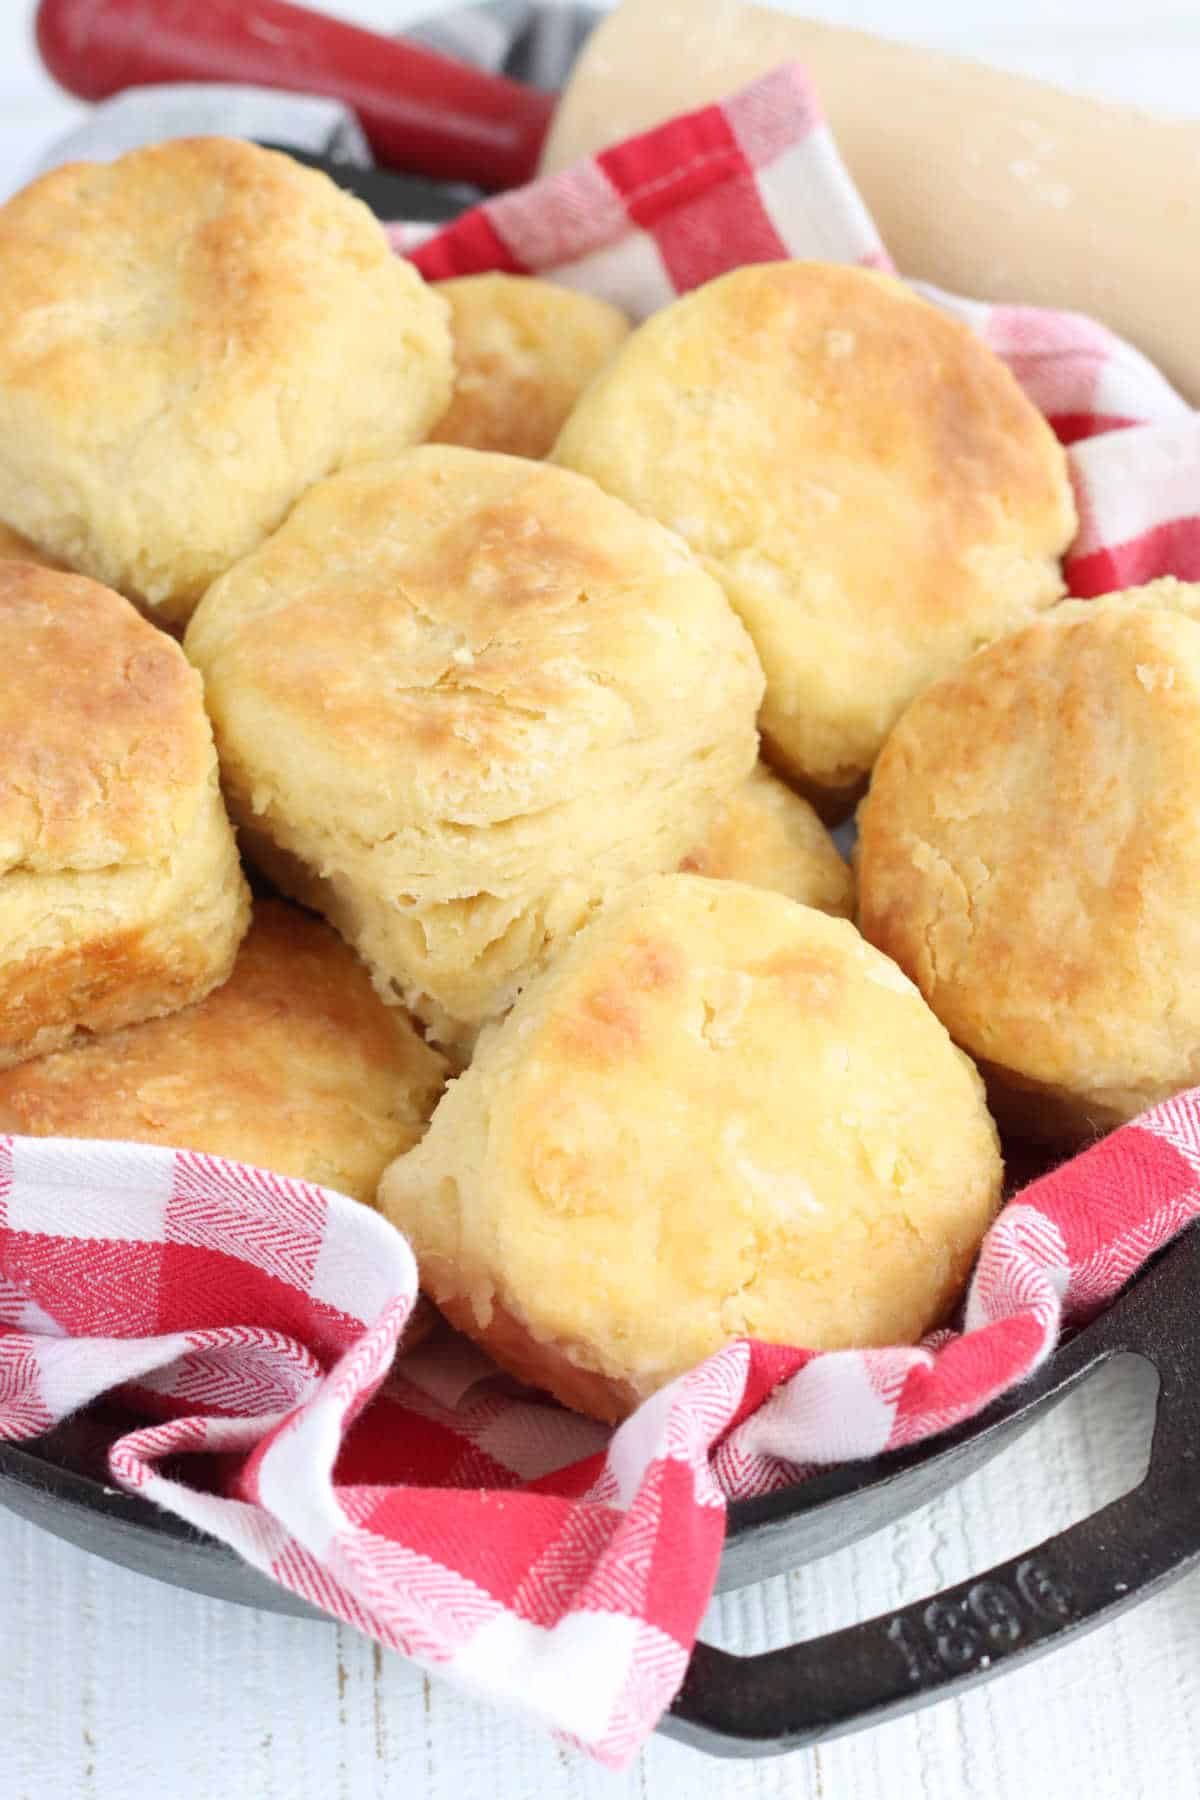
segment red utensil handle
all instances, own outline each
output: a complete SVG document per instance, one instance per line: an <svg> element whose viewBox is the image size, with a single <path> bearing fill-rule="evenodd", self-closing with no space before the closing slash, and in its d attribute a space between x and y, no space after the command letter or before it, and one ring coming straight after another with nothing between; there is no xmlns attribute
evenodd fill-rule
<svg viewBox="0 0 1200 1800"><path fill-rule="evenodd" d="M282 0L41 0L36 17L37 42L44 62L61 86L78 96L95 101L132 86L173 81L218 81L253 84L324 95L343 101L355 111L380 162L440 179L465 180L492 190L517 184L532 176L554 104L553 97L411 44L387 38Z"/></svg>

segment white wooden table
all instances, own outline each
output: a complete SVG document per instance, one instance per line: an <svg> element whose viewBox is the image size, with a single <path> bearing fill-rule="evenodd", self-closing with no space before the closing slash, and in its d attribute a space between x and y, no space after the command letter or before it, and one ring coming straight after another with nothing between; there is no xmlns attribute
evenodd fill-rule
<svg viewBox="0 0 1200 1800"><path fill-rule="evenodd" d="M170 1800L416 1800L578 1800L704 1794L707 1800L863 1800L906 1795L929 1800L1102 1800L1196 1794L1200 1761L1200 1574L1072 1647L960 1699L804 1754L750 1763L713 1764L671 1743L656 1740L626 1775L605 1774L517 1723L426 1678L341 1627L264 1616L166 1588L99 1562L0 1512L0 1800L123 1800L156 1793ZM1130 1360L1108 1369L981 1473L889 1532L800 1572L717 1602L705 1633L731 1650L751 1652L886 1610L1005 1558L1126 1491L1144 1467L1154 1390L1146 1368ZM1037 75L1181 112L1200 112L1200 13L1194 0L1056 0L813 0L807 10L978 54ZM78 112L41 80L27 42L33 0L0 0L0 193L16 185L40 148ZM380 25L433 10L431 0L323 0L329 10ZM1191 278L1197 246L1181 246L1181 279Z"/></svg>

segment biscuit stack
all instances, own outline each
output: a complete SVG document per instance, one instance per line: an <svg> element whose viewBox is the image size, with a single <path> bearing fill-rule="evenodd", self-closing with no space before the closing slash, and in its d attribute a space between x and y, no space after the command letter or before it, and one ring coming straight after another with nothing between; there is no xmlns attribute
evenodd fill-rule
<svg viewBox="0 0 1200 1800"><path fill-rule="evenodd" d="M195 140L56 171L0 209L0 518L0 1131L136 1139L227 1154L377 1202L411 1238L428 1295L511 1371L599 1418L612 1419L741 1334L823 1348L915 1340L950 1313L1000 1197L1002 1166L988 1099L1016 1132L1070 1144L1197 1076L1200 1021L1185 971L1200 924L1187 740L1200 726L1200 603L1176 583L1087 609L1057 604L1075 518L1062 450L1006 371L970 333L886 277L814 263L748 267L691 294L635 330L611 306L539 281L497 275L427 287L359 204L287 158L229 140ZM821 821L843 819L870 781L861 821L859 934L852 876ZM253 921L238 849L259 882Z"/></svg>

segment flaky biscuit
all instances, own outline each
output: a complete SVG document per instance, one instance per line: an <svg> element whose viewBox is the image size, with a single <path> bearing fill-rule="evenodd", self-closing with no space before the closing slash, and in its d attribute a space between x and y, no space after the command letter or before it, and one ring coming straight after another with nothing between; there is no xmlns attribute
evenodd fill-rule
<svg viewBox="0 0 1200 1800"><path fill-rule="evenodd" d="M1200 591L1172 583L1096 602L1071 604L980 653L913 703L886 744L860 812L858 859L860 917L864 932L909 973L955 1038L981 1063L1002 1122L1027 1135L1073 1145L1200 1079L1200 1004L1192 974L1200 949L1200 820L1195 773L1200 750L1200 620Z"/></svg>
<svg viewBox="0 0 1200 1800"><path fill-rule="evenodd" d="M651 870L675 865L754 763L761 674L750 642L719 589L676 538L574 474L530 461L431 445L333 478L309 491L277 534L212 588L191 622L185 648L203 672L230 804L248 850L283 888L323 910L370 964L378 981L445 1034L448 1021L472 1027L505 1010L523 981L606 894Z"/></svg>
<svg viewBox="0 0 1200 1800"><path fill-rule="evenodd" d="M774 890L799 902L839 917L852 917L854 909L853 874L812 806L760 763L726 802L705 837L679 864L682 871Z"/></svg>
<svg viewBox="0 0 1200 1800"><path fill-rule="evenodd" d="M326 925L281 902L261 901L228 980L195 1006L64 1049L0 1074L0 1130L42 1137L124 1139L216 1154L326 1186L373 1205L378 1178L389 1161L418 1141L444 1082L445 1062L422 1041L401 1011L381 1003L362 964Z"/></svg>
<svg viewBox="0 0 1200 1800"><path fill-rule="evenodd" d="M972 651L1051 604L1063 591L1058 559L1074 535L1075 513L1063 451L1008 371L972 332L888 276L835 265L794 262L743 267L683 297L644 323L585 393L563 429L551 459L578 470L680 533L718 576L755 640L769 684L761 721L768 756L833 814L844 810L906 702Z"/></svg>
<svg viewBox="0 0 1200 1800"><path fill-rule="evenodd" d="M111 163L63 165L0 206L0 439L0 515L44 550L182 624L208 583L272 531L304 488L337 467L394 451L421 438L448 404L452 370L446 308L409 264L396 256L365 206L288 157L231 139L178 140L130 152Z"/></svg>
<svg viewBox="0 0 1200 1800"><path fill-rule="evenodd" d="M0 562L0 1020L0 1068L66 1044L77 1031L102 1032L194 1002L227 976L249 915L246 890L218 786L216 759L199 680L173 642L141 618L125 599L89 580L16 562Z"/></svg>
<svg viewBox="0 0 1200 1800"><path fill-rule="evenodd" d="M429 435L429 440L537 458L545 457L580 393L629 334L629 321L617 308L598 298L536 278L496 273L448 279L433 286L449 304L456 373L451 405Z"/></svg>
<svg viewBox="0 0 1200 1800"><path fill-rule="evenodd" d="M1000 1197L1001 1159L978 1077L905 977L846 922L742 884L678 875L647 879L605 909L524 992L507 1019L483 1033L470 1069L449 1087L420 1146L394 1164L380 1183L380 1207L413 1242L424 1289L451 1319L513 1372L580 1410L611 1420L724 1344L743 1335L820 1349L914 1340L944 1316L958 1294Z"/></svg>

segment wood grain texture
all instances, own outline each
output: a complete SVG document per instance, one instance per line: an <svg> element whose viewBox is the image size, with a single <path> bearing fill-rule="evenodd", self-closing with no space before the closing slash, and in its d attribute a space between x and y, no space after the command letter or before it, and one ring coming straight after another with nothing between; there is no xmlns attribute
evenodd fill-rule
<svg viewBox="0 0 1200 1800"><path fill-rule="evenodd" d="M608 1775L498 1712L425 1677L341 1627L268 1617L163 1587L93 1559L0 1512L0 1800L354 1800L639 1800L699 1796L707 1800L1108 1800L1194 1794L1200 1757L1200 1574L1059 1654L960 1699L807 1753L753 1763L716 1763L656 1739L628 1773ZM1102 1373L992 1465L895 1529L786 1578L720 1600L704 1627L710 1639L746 1653L849 1623L987 1566L1099 1506L1136 1480L1146 1452L1153 1385L1141 1365L1126 1363ZM1193 114L1200 111L1200 22L1194 0L1166 0L1135 10L1124 0L1060 0L1048 29L1040 0L814 0L810 12L973 53L1052 80ZM0 193L13 187L42 144L79 115L37 72L27 39L32 0L8 0L0 11ZM322 0L328 10L381 26L435 10L436 0Z"/></svg>

